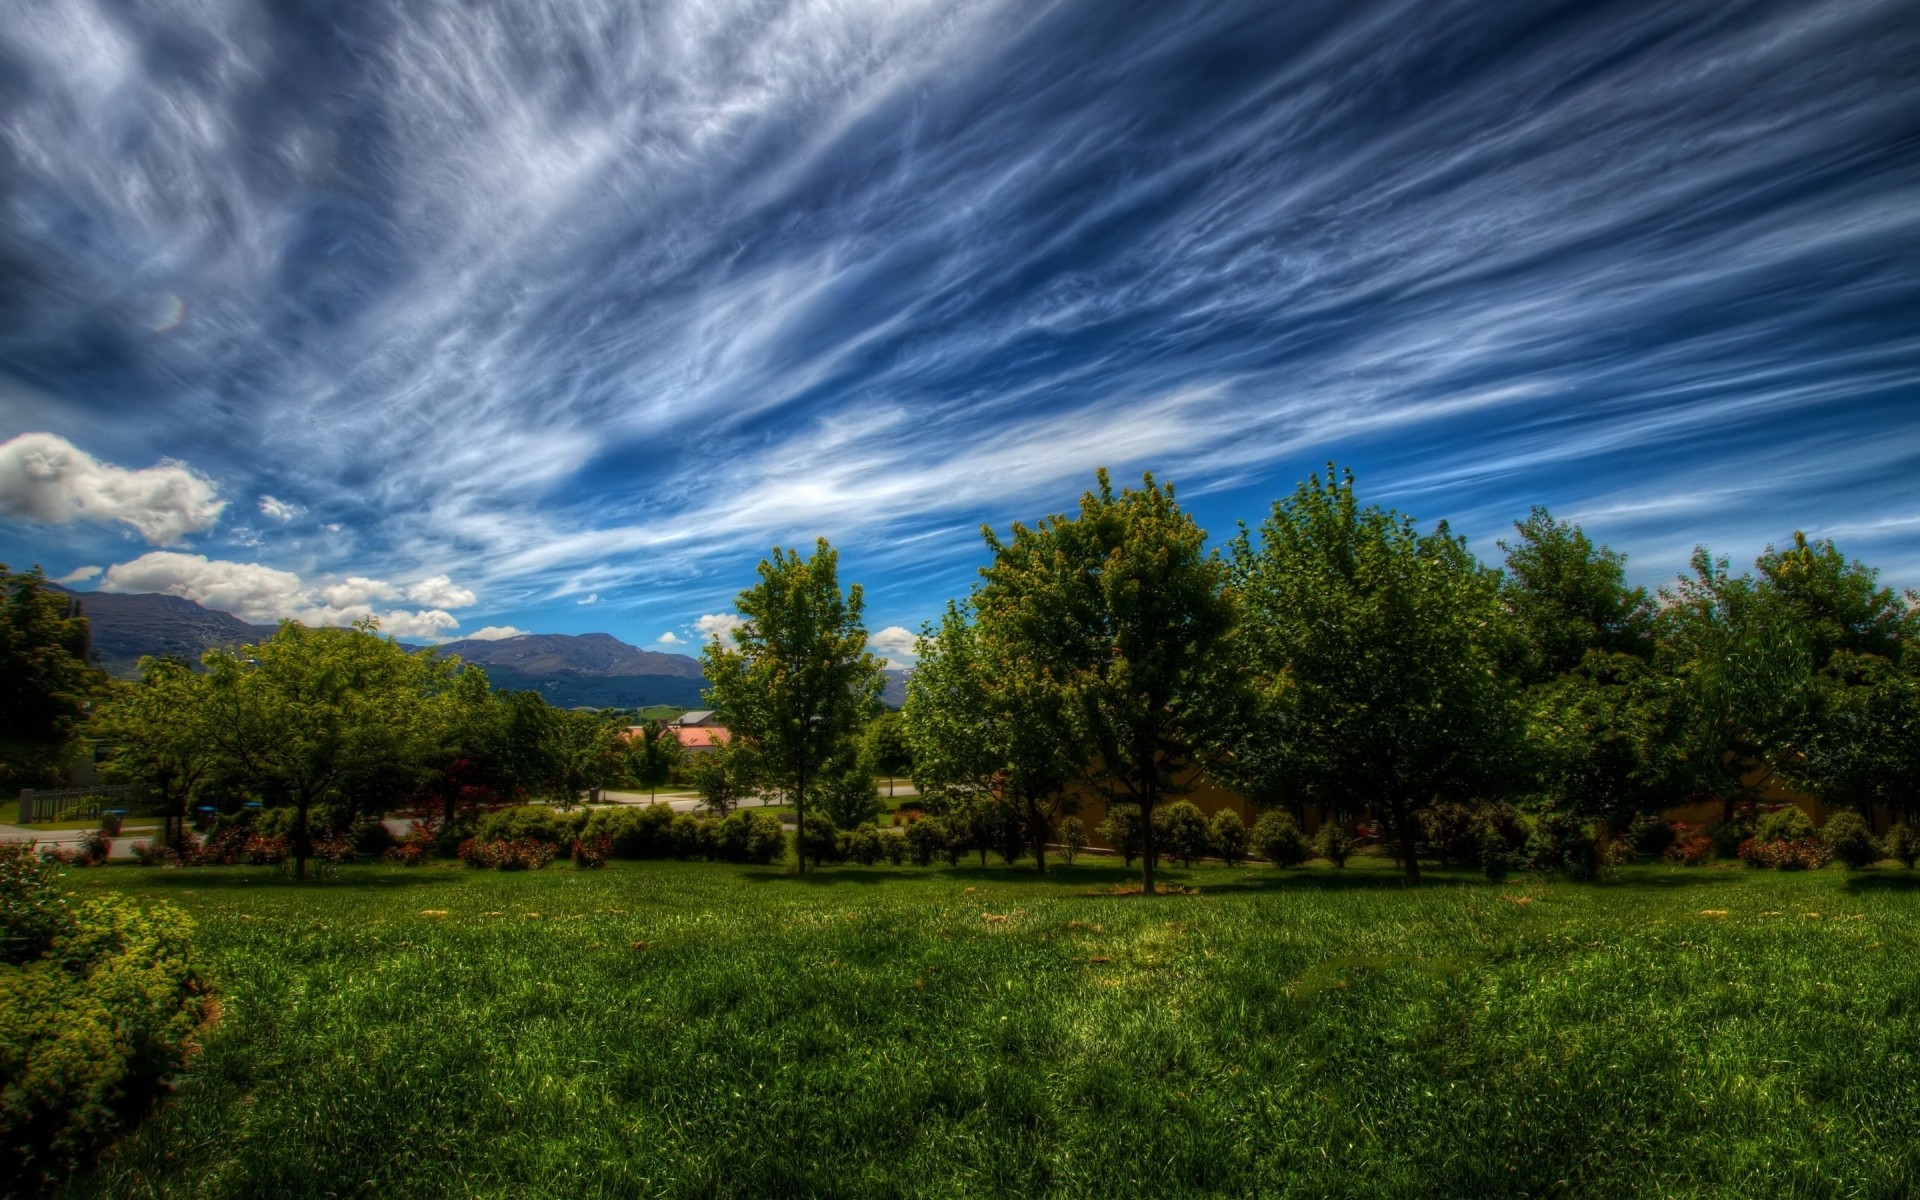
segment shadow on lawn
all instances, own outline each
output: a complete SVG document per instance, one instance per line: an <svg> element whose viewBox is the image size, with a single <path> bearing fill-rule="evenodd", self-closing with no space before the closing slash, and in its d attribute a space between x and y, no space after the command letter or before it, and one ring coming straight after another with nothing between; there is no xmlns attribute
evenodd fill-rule
<svg viewBox="0 0 1920 1200"><path fill-rule="evenodd" d="M104 880L117 886L177 890L186 892L249 891L303 889L321 890L364 889L389 890L447 885L470 876L470 872L428 869L382 870L376 873L361 869L323 879L295 880L269 867L214 867L144 868L130 865L123 868L116 864Z"/></svg>
<svg viewBox="0 0 1920 1200"><path fill-rule="evenodd" d="M1852 893L1920 892L1920 872L1902 869L1899 873L1850 873L1845 884L1845 890Z"/></svg>

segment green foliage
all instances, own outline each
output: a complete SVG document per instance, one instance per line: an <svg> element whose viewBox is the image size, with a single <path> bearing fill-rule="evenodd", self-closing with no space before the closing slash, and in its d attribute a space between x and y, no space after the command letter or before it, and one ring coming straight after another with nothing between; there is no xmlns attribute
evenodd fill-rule
<svg viewBox="0 0 1920 1200"><path fill-rule="evenodd" d="M1877 863L1882 858L1882 847L1872 834L1870 828L1858 813L1851 810L1842 810L1831 815L1820 830L1820 837L1836 859L1852 871Z"/></svg>
<svg viewBox="0 0 1920 1200"><path fill-rule="evenodd" d="M21 787L51 784L90 703L106 687L106 675L90 663L89 625L74 598L49 586L39 568L16 574L0 563L0 794L12 795Z"/></svg>
<svg viewBox="0 0 1920 1200"><path fill-rule="evenodd" d="M913 748L902 713L886 710L869 722L863 734L862 753L876 771L890 777L914 774Z"/></svg>
<svg viewBox="0 0 1920 1200"><path fill-rule="evenodd" d="M914 865L923 867L928 866L946 853L947 833L944 823L936 818L922 818L907 825L903 834L910 859Z"/></svg>
<svg viewBox="0 0 1920 1200"><path fill-rule="evenodd" d="M1652 654L1653 604L1645 589L1626 586L1624 556L1604 546L1596 547L1578 526L1555 520L1544 507L1535 506L1525 521L1515 522L1518 541L1497 543L1507 556L1503 595L1525 638L1521 670L1529 682L1546 682L1578 669L1591 653L1648 660Z"/></svg>
<svg viewBox="0 0 1920 1200"><path fill-rule="evenodd" d="M885 810L869 764L855 756L847 760L830 764L821 777L816 795L821 812L838 828L851 830L863 826L871 826L878 815Z"/></svg>
<svg viewBox="0 0 1920 1200"><path fill-rule="evenodd" d="M1064 856L1070 867L1076 858L1088 845L1088 838L1084 825L1077 816L1068 816L1060 822L1059 837Z"/></svg>
<svg viewBox="0 0 1920 1200"><path fill-rule="evenodd" d="M1377 507L1360 507L1349 475L1341 478L1330 465L1324 481L1316 474L1273 508L1255 538L1244 532L1231 545L1234 580L1243 608L1243 655L1255 673L1261 703L1254 719L1231 731L1231 776L1257 798L1339 810L1356 795L1366 799L1386 826L1410 882L1418 882L1418 813L1432 803L1500 790L1508 784L1521 727L1514 680L1502 667L1517 657L1517 635L1503 606L1498 574L1483 567L1444 526L1422 535L1411 518Z"/></svg>
<svg viewBox="0 0 1920 1200"><path fill-rule="evenodd" d="M791 797L803 831L807 828L810 798L834 764L854 758L852 743L874 714L884 682L879 660L866 649L862 589L856 584L843 595L837 578L837 553L821 538L811 559L778 547L759 565L760 582L740 593L735 604L744 621L734 634L737 649L713 641L702 653L710 701L733 736L754 745L766 782ZM802 870L807 856L797 858Z"/></svg>
<svg viewBox="0 0 1920 1200"><path fill-rule="evenodd" d="M1229 866L1236 866L1245 859L1248 847L1248 831L1238 812L1231 808L1222 808L1208 824L1207 837L1213 851Z"/></svg>
<svg viewBox="0 0 1920 1200"><path fill-rule="evenodd" d="M1660 858L1676 842L1676 832L1672 825L1663 818L1649 814L1642 814L1633 821L1627 832L1627 839L1637 854L1650 858Z"/></svg>
<svg viewBox="0 0 1920 1200"><path fill-rule="evenodd" d="M846 856L860 865L870 867L876 864L884 853L880 831L873 824L865 824L851 830L848 836Z"/></svg>
<svg viewBox="0 0 1920 1200"><path fill-rule="evenodd" d="M1420 813L1419 818L1423 841L1429 853L1437 859L1442 870L1454 864L1478 861L1482 844L1482 826L1473 807L1460 801L1444 801Z"/></svg>
<svg viewBox="0 0 1920 1200"><path fill-rule="evenodd" d="M40 857L28 842L0 842L0 963L19 964L40 959L56 940L72 934L74 926L72 907L53 883L54 866Z"/></svg>
<svg viewBox="0 0 1920 1200"><path fill-rule="evenodd" d="M1563 872L1569 879L1583 880L1595 878L1600 869L1600 851L1589 822L1571 814L1549 811L1536 818L1525 848L1525 857L1534 870Z"/></svg>
<svg viewBox="0 0 1920 1200"><path fill-rule="evenodd" d="M625 859L660 858L671 857L674 852L672 825L674 814L664 803L644 806L598 809L589 813L581 836L611 838L613 857Z"/></svg>
<svg viewBox="0 0 1920 1200"><path fill-rule="evenodd" d="M1759 842L1787 841L1814 838L1816 832L1809 815L1797 805L1788 804L1769 811L1759 817L1752 836Z"/></svg>
<svg viewBox="0 0 1920 1200"><path fill-rule="evenodd" d="M1527 746L1537 778L1536 789L1551 809L1615 823L1666 809L1683 800L1696 779L1686 756L1686 697L1674 680L1637 657L1593 650L1575 668L1527 691Z"/></svg>
<svg viewBox="0 0 1920 1200"><path fill-rule="evenodd" d="M1899 662L1843 649L1833 654L1820 678L1818 692L1821 720L1804 742L1804 753L1782 766L1790 778L1831 804L1869 809L1880 806L1909 819L1920 816L1920 649L1909 649Z"/></svg>
<svg viewBox="0 0 1920 1200"><path fill-rule="evenodd" d="M1194 859L1206 857L1212 847L1206 818L1194 804L1184 801L1177 801L1163 809L1157 816L1160 823L1160 848L1170 857L1180 859L1186 867L1192 867Z"/></svg>
<svg viewBox="0 0 1920 1200"><path fill-rule="evenodd" d="M1131 805L1117 804L1110 807L1108 814L1098 827L1098 833L1122 856L1124 865L1130 867L1136 857L1141 855L1144 842L1143 823L1137 808Z"/></svg>
<svg viewBox="0 0 1920 1200"><path fill-rule="evenodd" d="M1309 848L1292 815L1281 810L1271 810L1260 815L1251 832L1250 845L1254 855L1280 868L1292 867L1306 861Z"/></svg>
<svg viewBox="0 0 1920 1200"><path fill-rule="evenodd" d="M1317 831L1312 844L1313 854L1328 861L1336 868L1344 868L1348 860L1357 848L1357 841L1351 832L1339 821L1330 819L1324 821Z"/></svg>
<svg viewBox="0 0 1920 1200"><path fill-rule="evenodd" d="M59 886L53 879L21 870L14 851L0 852L0 918L9 956L0 966L0 1178L25 1191L64 1178L154 1095L164 1079L185 1066L200 1010L199 989L189 965L192 922L180 911L164 904L143 909L127 898L111 894L87 897L71 907L46 897Z"/></svg>
<svg viewBox="0 0 1920 1200"><path fill-rule="evenodd" d="M484 815L477 822L474 835L481 842L535 840L557 848L565 847L585 833L591 817L586 810L567 812L545 805L523 805L501 809ZM591 832L595 834L612 832L603 828Z"/></svg>
<svg viewBox="0 0 1920 1200"><path fill-rule="evenodd" d="M1857 560L1847 560L1830 540L1809 541L1803 533L1795 532L1791 549L1779 550L1770 545L1756 563L1762 582L1802 636L1815 669L1826 669L1837 652L1893 660L1920 635L1920 615L1891 589L1878 585L1878 571Z"/></svg>
<svg viewBox="0 0 1920 1200"><path fill-rule="evenodd" d="M1916 861L1920 861L1920 837L1910 823L1901 823L1892 826L1883 840L1883 852L1885 857L1899 862L1904 868L1912 869Z"/></svg>
<svg viewBox="0 0 1920 1200"><path fill-rule="evenodd" d="M798 837L798 854L812 860L816 867L841 860L843 856L839 830L828 816L818 811L807 814L800 822Z"/></svg>
<svg viewBox="0 0 1920 1200"><path fill-rule="evenodd" d="M690 756L686 772L693 787L701 795L703 807L715 814L724 815L757 792L760 785L761 766L752 744L743 739L737 738L715 744L713 748Z"/></svg>
<svg viewBox="0 0 1920 1200"><path fill-rule="evenodd" d="M1007 541L983 530L994 557L973 600L982 627L1006 632L991 639L1016 649L1005 674L1040 693L1039 705L1058 714L1072 737L1064 744L1072 762L1105 792L1111 806L1131 806L1143 813L1143 890L1152 893L1156 854L1151 816L1162 800L1174 798L1211 748L1219 714L1240 692L1230 667L1227 639L1235 617L1224 563L1205 547L1205 532L1177 505L1173 490L1145 475L1142 488L1115 493L1103 469L1096 490L1083 494L1076 516L1052 515L1031 527L1016 523Z"/></svg>

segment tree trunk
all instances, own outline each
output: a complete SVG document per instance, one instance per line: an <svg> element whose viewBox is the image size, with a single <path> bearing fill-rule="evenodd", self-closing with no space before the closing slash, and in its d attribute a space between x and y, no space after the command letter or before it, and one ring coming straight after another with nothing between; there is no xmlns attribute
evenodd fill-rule
<svg viewBox="0 0 1920 1200"><path fill-rule="evenodd" d="M806 855L804 798L805 794L806 772L803 765L796 773L795 803L796 831L795 843L796 849L796 874L804 875L806 868L805 861Z"/></svg>
<svg viewBox="0 0 1920 1200"><path fill-rule="evenodd" d="M1034 823L1034 853L1037 873L1044 876L1046 872L1046 862L1045 858L1047 839L1050 832L1049 822L1043 817L1038 817Z"/></svg>
<svg viewBox="0 0 1920 1200"><path fill-rule="evenodd" d="M303 799L297 803L297 814L294 835L294 850L296 866L296 881L304 882L306 878L306 869L309 844L308 817L309 801Z"/></svg>
<svg viewBox="0 0 1920 1200"><path fill-rule="evenodd" d="M1404 801L1395 801L1392 806L1394 822L1394 832L1402 857L1405 881L1409 887L1418 888L1422 882L1415 839L1410 828L1411 824Z"/></svg>
<svg viewBox="0 0 1920 1200"><path fill-rule="evenodd" d="M1155 872L1157 852L1152 814L1153 794L1150 787L1139 806L1142 825L1143 872L1142 889L1144 895L1156 895Z"/></svg>

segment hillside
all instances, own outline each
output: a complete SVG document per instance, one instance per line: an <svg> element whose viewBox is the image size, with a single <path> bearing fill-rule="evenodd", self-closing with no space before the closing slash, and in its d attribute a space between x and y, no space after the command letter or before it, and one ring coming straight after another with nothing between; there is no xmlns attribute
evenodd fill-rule
<svg viewBox="0 0 1920 1200"><path fill-rule="evenodd" d="M251 625L227 613L206 608L190 600L157 593L129 593L74 593L89 620L94 654L102 667L118 678L134 678L141 656L169 656L196 664L204 652L215 647L234 646L270 635L276 627Z"/></svg>

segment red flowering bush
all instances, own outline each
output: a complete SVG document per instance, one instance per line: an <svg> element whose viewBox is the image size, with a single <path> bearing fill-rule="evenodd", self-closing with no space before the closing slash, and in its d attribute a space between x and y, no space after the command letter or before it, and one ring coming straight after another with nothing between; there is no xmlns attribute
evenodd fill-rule
<svg viewBox="0 0 1920 1200"><path fill-rule="evenodd" d="M541 869L551 864L555 857L555 848L549 843L532 838L481 840L469 837L459 845L458 857L470 867L508 871Z"/></svg>
<svg viewBox="0 0 1920 1200"><path fill-rule="evenodd" d="M86 867L101 865L105 863L112 847L112 839L97 831L89 831L72 849L54 842L40 846L39 855L42 861L63 866Z"/></svg>
<svg viewBox="0 0 1920 1200"><path fill-rule="evenodd" d="M358 856L357 849L352 839L344 832L335 832L315 838L311 846L312 857L323 864L335 866L353 863Z"/></svg>
<svg viewBox="0 0 1920 1200"><path fill-rule="evenodd" d="M1738 856L1750 866L1764 869L1787 870L1817 870L1829 865L1834 857L1830 848L1816 838L1778 839L1764 842L1756 838L1750 838L1740 844Z"/></svg>
<svg viewBox="0 0 1920 1200"><path fill-rule="evenodd" d="M384 855L385 861L394 865L412 867L421 865L427 858L427 846L420 842L404 841L389 848Z"/></svg>
<svg viewBox="0 0 1920 1200"><path fill-rule="evenodd" d="M254 865L278 865L284 862L288 855L287 840L282 836L253 834L246 837L243 847L243 851L246 861Z"/></svg>
<svg viewBox="0 0 1920 1200"><path fill-rule="evenodd" d="M574 839L571 844L571 857L575 868L592 869L603 867L613 851L613 841L610 836L602 834L597 836L584 837Z"/></svg>
<svg viewBox="0 0 1920 1200"><path fill-rule="evenodd" d="M1712 837L1700 828L1685 822L1675 822L1672 827L1674 837L1661 856L1668 864L1692 867L1703 865L1713 856L1714 845Z"/></svg>
<svg viewBox="0 0 1920 1200"><path fill-rule="evenodd" d="M230 865L243 861L250 836L244 828L235 826L214 831L186 857L186 861L195 865Z"/></svg>

